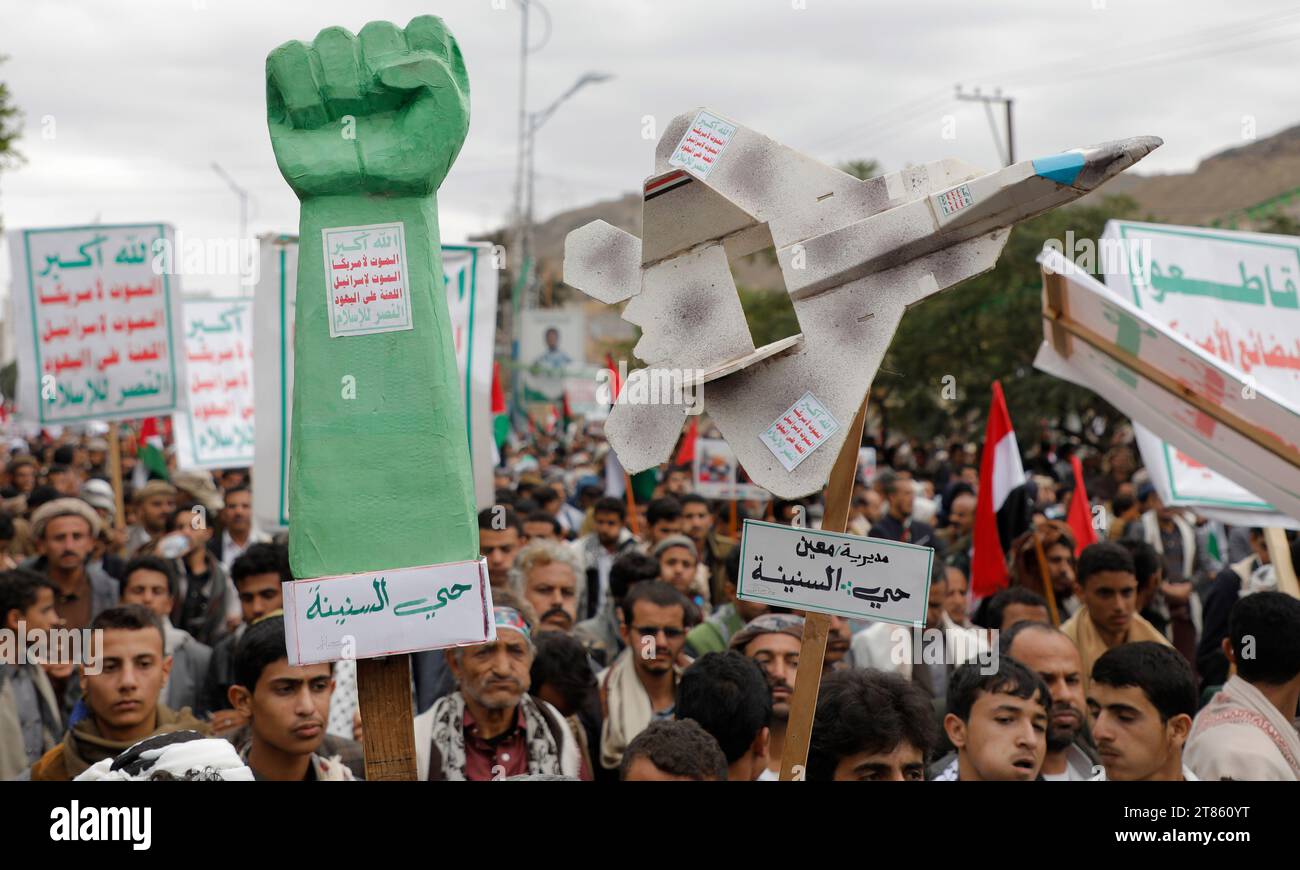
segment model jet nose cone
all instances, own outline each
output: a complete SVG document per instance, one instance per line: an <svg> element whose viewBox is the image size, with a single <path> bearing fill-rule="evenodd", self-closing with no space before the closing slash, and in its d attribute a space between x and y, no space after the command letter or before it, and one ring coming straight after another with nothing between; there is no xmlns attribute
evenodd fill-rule
<svg viewBox="0 0 1300 870"><path fill-rule="evenodd" d="M1104 143L1082 149L1083 165L1071 185L1078 189L1091 190L1133 165L1163 144L1163 140L1154 136L1142 136Z"/></svg>

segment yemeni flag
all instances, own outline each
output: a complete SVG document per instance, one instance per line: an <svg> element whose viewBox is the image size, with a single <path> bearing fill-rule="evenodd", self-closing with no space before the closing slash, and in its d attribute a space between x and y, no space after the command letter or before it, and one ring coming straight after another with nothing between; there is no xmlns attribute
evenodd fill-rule
<svg viewBox="0 0 1300 870"><path fill-rule="evenodd" d="M164 450L164 441L155 416L143 419L139 435L139 444L136 455L137 463L132 476L133 487L138 490L151 478L169 479Z"/></svg>
<svg viewBox="0 0 1300 870"><path fill-rule="evenodd" d="M500 379L500 369L499 362L494 361L491 394L491 412L493 420L493 431L495 446L498 451L503 447L509 435L510 429L510 421Z"/></svg>
<svg viewBox="0 0 1300 870"><path fill-rule="evenodd" d="M1077 455L1071 455L1071 462L1075 483L1067 515L1067 523L1072 529L1076 542L1076 557L1085 547L1098 541L1096 532L1092 524L1091 507L1084 485L1084 478L1081 463Z"/></svg>
<svg viewBox="0 0 1300 870"><path fill-rule="evenodd" d="M1025 484L1025 476L1016 438L1009 416L1000 382L995 380L992 384L992 395L982 455L973 541L972 576L972 590L976 597L988 596L1007 586L1009 580L1005 554L998 529L998 511L1005 505L1012 490Z"/></svg>

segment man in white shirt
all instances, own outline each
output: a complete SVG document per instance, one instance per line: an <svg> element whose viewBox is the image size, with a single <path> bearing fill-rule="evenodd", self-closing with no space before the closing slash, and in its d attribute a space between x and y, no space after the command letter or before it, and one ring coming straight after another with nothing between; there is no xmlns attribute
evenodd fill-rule
<svg viewBox="0 0 1300 870"><path fill-rule="evenodd" d="M1229 619L1229 637L1223 640L1224 653L1237 671L1194 720L1184 756L1186 763L1201 779L1267 780L1300 781L1300 737L1291 722L1300 698L1300 601L1281 592L1267 591L1245 595L1233 606Z"/></svg>

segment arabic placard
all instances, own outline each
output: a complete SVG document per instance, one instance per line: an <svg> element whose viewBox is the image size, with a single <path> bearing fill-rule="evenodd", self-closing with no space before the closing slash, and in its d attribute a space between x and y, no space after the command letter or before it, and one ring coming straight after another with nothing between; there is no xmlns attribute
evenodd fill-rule
<svg viewBox="0 0 1300 870"><path fill-rule="evenodd" d="M1258 383L1290 396L1300 391L1300 244L1296 237L1111 220L1101 238L1106 286L1149 315ZM1143 450L1146 464L1163 466L1165 472L1156 483L1166 504L1262 512L1248 525L1267 525L1277 518L1266 500L1212 469L1192 466L1182 459L1187 456L1166 441Z"/></svg>
<svg viewBox="0 0 1300 870"><path fill-rule="evenodd" d="M289 526L288 473L293 387L295 300L298 252L296 237L272 234L261 238L260 278L253 301L256 416L258 420L253 480L255 517L259 528L269 531ZM491 396L493 342L497 307L498 272L493 267L492 246L486 242L466 245L444 245L441 249L444 283L457 363L462 380L466 407L467 434L474 471L476 501L480 510L493 504L492 439L481 435L492 431Z"/></svg>
<svg viewBox="0 0 1300 870"><path fill-rule="evenodd" d="M743 599L798 609L908 625L925 625L929 588L934 550L911 544L750 520L745 520L742 534L738 596Z"/></svg>
<svg viewBox="0 0 1300 870"><path fill-rule="evenodd" d="M173 417L179 464L182 468L222 468L251 466L254 460L253 299L226 299L185 299L183 309L188 395L188 411Z"/></svg>
<svg viewBox="0 0 1300 870"><path fill-rule="evenodd" d="M484 643L496 636L486 558L473 561L293 581L282 584L288 657L291 666L353 658L365 658Z"/></svg>
<svg viewBox="0 0 1300 870"><path fill-rule="evenodd" d="M174 247L170 228L160 223L20 230L8 234L14 271L13 297L16 352L19 360L18 412L22 419L45 425L95 420L115 420L167 414L184 407L184 364L181 356L180 289L167 255Z"/></svg>
<svg viewBox="0 0 1300 870"><path fill-rule="evenodd" d="M364 335L413 329L413 325L403 223L396 223L322 229L331 337Z"/></svg>
<svg viewBox="0 0 1300 870"><path fill-rule="evenodd" d="M1284 514L1300 518L1300 468L1293 462L1300 439L1300 411L1281 394L1261 385L1249 386L1246 376L1077 269L1070 271L1059 251L1044 251L1038 262L1062 277L1063 323L1083 332L1071 336L1069 357L1061 355L1050 340L1044 342L1035 361L1035 367L1093 390L1135 421L1142 424L1186 454L1262 497ZM1044 319L1045 334L1051 337L1054 320ZM1190 398L1195 397L1221 417L1222 421Z"/></svg>
<svg viewBox="0 0 1300 870"><path fill-rule="evenodd" d="M735 125L707 111L701 111L697 115L669 159L669 165L681 167L701 179L705 179L721 157L736 130Z"/></svg>
<svg viewBox="0 0 1300 870"><path fill-rule="evenodd" d="M801 398L768 427L759 437L787 471L792 471L814 450L829 439L839 429L839 424L811 392L806 392Z"/></svg>

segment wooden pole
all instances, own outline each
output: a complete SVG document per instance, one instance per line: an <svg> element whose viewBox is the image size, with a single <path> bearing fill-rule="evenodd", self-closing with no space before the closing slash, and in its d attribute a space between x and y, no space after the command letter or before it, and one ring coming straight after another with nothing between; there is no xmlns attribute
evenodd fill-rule
<svg viewBox="0 0 1300 870"><path fill-rule="evenodd" d="M1054 589L1047 566L1041 536L1038 530L1034 529L1032 533L1042 580L1044 587L1044 592L1053 626L1059 627L1060 623Z"/></svg>
<svg viewBox="0 0 1300 870"><path fill-rule="evenodd" d="M804 613L805 618L800 655L800 668L804 673L797 679L792 697L779 777L782 781L803 780L825 654L830 617L825 614L810 611ZM845 442L834 464L824 495L825 509L822 521L822 530L843 533L847 526L867 404L865 399L849 429Z"/></svg>
<svg viewBox="0 0 1300 870"><path fill-rule="evenodd" d="M625 480L625 493L627 505L628 517L628 526L633 535L639 537L639 525L631 477L624 469L623 475Z"/></svg>
<svg viewBox="0 0 1300 870"><path fill-rule="evenodd" d="M125 526L124 492L123 488L121 454L119 428L119 423L115 421L108 424L109 458L109 470L110 482L114 492L115 514L113 523L114 529L120 532Z"/></svg>
<svg viewBox="0 0 1300 870"><path fill-rule="evenodd" d="M729 536L734 540L738 538L737 502L735 498L730 499L729 516Z"/></svg>
<svg viewBox="0 0 1300 870"><path fill-rule="evenodd" d="M362 736L367 781L407 781L425 776L428 772L416 770L412 704L410 655L403 654L357 660L357 691L363 731Z"/></svg>
<svg viewBox="0 0 1300 870"><path fill-rule="evenodd" d="M1264 535L1270 561L1274 568L1279 590L1300 599L1300 585L1297 581L1296 571L1291 559L1289 546L1284 530L1280 528L1264 528Z"/></svg>

